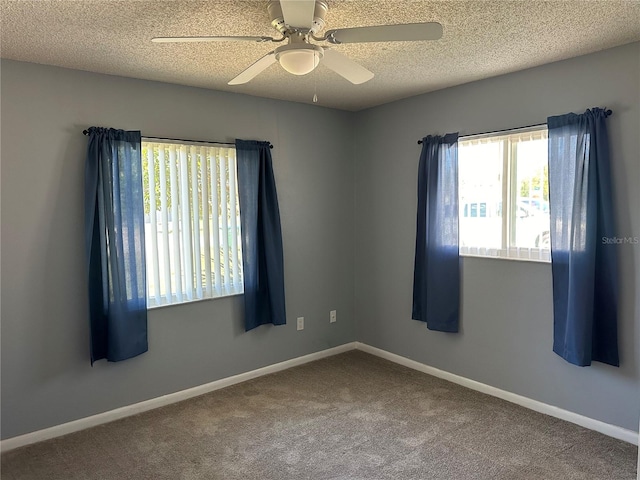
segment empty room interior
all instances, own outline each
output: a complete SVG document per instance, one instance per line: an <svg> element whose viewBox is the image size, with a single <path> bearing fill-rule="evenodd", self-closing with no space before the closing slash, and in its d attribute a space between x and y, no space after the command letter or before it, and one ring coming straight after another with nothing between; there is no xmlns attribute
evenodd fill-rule
<svg viewBox="0 0 640 480"><path fill-rule="evenodd" d="M194 1L0 0L1 308L1 479L42 479L493 479L639 480L640 343L640 0L496 1L304 0Z"/></svg>

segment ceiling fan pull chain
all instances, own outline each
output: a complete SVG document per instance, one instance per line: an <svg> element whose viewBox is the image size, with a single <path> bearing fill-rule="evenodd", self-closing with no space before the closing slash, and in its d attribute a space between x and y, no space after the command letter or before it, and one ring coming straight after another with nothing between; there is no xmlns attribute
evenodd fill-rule
<svg viewBox="0 0 640 480"><path fill-rule="evenodd" d="M317 91L317 72L315 72L314 75L314 91L313 100L312 98L313 103L317 103L318 102Z"/></svg>

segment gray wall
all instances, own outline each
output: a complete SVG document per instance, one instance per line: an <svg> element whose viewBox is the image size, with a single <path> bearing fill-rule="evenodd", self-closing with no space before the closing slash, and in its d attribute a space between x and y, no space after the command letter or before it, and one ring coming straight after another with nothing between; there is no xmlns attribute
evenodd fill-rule
<svg viewBox="0 0 640 480"><path fill-rule="evenodd" d="M640 389L640 297L639 293L640 245L620 245L620 344L622 365L619 369L598 363L586 369L570 365L552 352L552 308L551 265L515 261L467 258L463 262L461 334L430 332L423 323L411 320L412 280L416 214L416 180L420 148L415 142L424 135L460 131L461 135L542 123L551 115L583 111L590 106L608 106L615 112L609 119L619 236L640 237L640 160L640 44L635 44L399 101L362 112L356 116L356 302L357 340L441 369L612 424L636 431L638 424Z"/></svg>
<svg viewBox="0 0 640 480"><path fill-rule="evenodd" d="M353 209L352 114L317 107L2 60L1 97L2 308L2 438L7 438L123 406L355 340L353 309ZM91 125L140 130L146 135L227 141L239 138L270 140L274 144L273 157L281 211L284 246L288 324L280 327L264 326L245 334L242 327L242 296L238 296L152 310L149 314L149 352L122 363L97 362L92 369L89 362L83 231L83 181L86 140L81 131ZM305 330L297 333L294 318L305 315ZM337 308L339 322L329 325L329 311Z"/></svg>
<svg viewBox="0 0 640 480"><path fill-rule="evenodd" d="M418 139L429 133L456 131L466 134L543 122L548 115L583 110L589 106L608 106L615 111L609 122L612 140L619 235L640 237L640 161L640 43L408 99L354 114L304 105L2 60L1 214L2 336L2 439L98 413L344 343L355 339L454 373L628 429L637 429L640 389L640 341L639 246L621 245L620 370L599 363L587 369L569 365L552 352L551 272L548 264L470 258L464 259L462 332L457 335L429 332L423 324L410 320L415 223ZM83 234L83 175L86 138L79 132L92 124L139 130L148 135L229 141L236 137L272 140L284 235L288 326L262 327L245 334L242 329L242 296L151 310L149 317L150 352L125 362L89 364ZM306 317L305 331L295 332L296 316ZM329 309L338 309L338 323L328 324Z"/></svg>

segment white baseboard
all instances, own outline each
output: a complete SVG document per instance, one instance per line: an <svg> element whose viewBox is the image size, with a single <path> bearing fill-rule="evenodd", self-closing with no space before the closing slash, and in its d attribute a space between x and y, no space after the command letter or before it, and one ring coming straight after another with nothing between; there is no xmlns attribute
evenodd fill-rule
<svg viewBox="0 0 640 480"><path fill-rule="evenodd" d="M0 441L0 451L5 452L20 447L79 431L174 403L201 395L255 378L284 370L310 362L352 350L356 348L356 341L274 364L198 386L101 413L69 422Z"/></svg>
<svg viewBox="0 0 640 480"><path fill-rule="evenodd" d="M335 347L299 357L180 391L51 427L0 441L0 451L4 452L20 447L79 431L201 395L255 378L355 349L380 357L393 362L463 386L525 407L584 427L633 444L638 445L638 433L624 428L612 425L488 385L450 373L360 342L352 342Z"/></svg>
<svg viewBox="0 0 640 480"><path fill-rule="evenodd" d="M448 372L421 363L360 342L356 342L357 349L407 367L460 385L522 406L541 413L549 415L633 444L638 446L639 436L637 432L603 422L535 400L488 385Z"/></svg>

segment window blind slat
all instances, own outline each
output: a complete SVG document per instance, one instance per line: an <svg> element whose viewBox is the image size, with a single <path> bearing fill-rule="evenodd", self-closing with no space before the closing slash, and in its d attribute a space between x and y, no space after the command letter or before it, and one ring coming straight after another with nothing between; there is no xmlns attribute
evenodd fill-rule
<svg viewBox="0 0 640 480"><path fill-rule="evenodd" d="M147 150L148 183L149 189L149 215L151 227L147 229L150 230L150 234L144 238L150 238L151 244L149 248L151 255L146 257L151 259L151 273L150 278L153 278L153 297L155 301L155 305L161 304L160 283L160 273L158 249L157 228L156 229L157 221L157 203L155 186L156 184L154 149L151 145Z"/></svg>
<svg viewBox="0 0 640 480"><path fill-rule="evenodd" d="M198 154L197 147L192 145L190 148L191 178L191 208L193 231L192 229L193 249L194 273L195 280L196 298L203 298L201 257L201 243L200 213L198 167Z"/></svg>
<svg viewBox="0 0 640 480"><path fill-rule="evenodd" d="M210 149L206 147L200 147L200 171L202 190L201 204L202 206L202 232L204 260L203 267L205 278L205 286L206 296L210 297L212 293L211 262L211 236L209 219L211 215L210 211L209 196L209 184L208 180L209 172L208 168L210 155Z"/></svg>
<svg viewBox="0 0 640 480"><path fill-rule="evenodd" d="M185 292L187 299L193 300L193 276L192 243L191 220L191 211L189 197L188 170L187 147L181 146L179 150L180 164L180 178L181 200L181 207L182 219L181 223L183 235L183 244L182 253L184 258L185 280Z"/></svg>
<svg viewBox="0 0 640 480"><path fill-rule="evenodd" d="M173 244L173 260L174 270L173 274L175 287L174 292L178 301L183 301L184 282L182 274L181 241L180 237L179 198L179 187L177 177L177 155L175 145L169 146L169 159L170 185L171 205L172 227L172 233L171 240ZM164 149L163 145L158 146Z"/></svg>
<svg viewBox="0 0 640 480"><path fill-rule="evenodd" d="M167 303L172 303L171 278L171 270L169 248L168 214L167 201L166 181L165 160L165 151L163 148L158 150L160 184L162 229L162 252L164 276L164 294Z"/></svg>
<svg viewBox="0 0 640 480"><path fill-rule="evenodd" d="M219 209L219 189L217 185L220 177L218 165L219 163L219 149L212 149L213 151L210 159L211 167L211 188L212 210L212 241L214 269L214 288L217 294L220 295L222 286L221 269L220 244L220 232Z"/></svg>
<svg viewBox="0 0 640 480"><path fill-rule="evenodd" d="M224 265L223 282L223 289L226 291L230 282L229 259L229 251L228 238L229 234L228 225L228 217L227 184L228 180L226 154L220 154L220 195L221 217L221 223L222 229L221 236L222 264Z"/></svg>
<svg viewBox="0 0 640 480"><path fill-rule="evenodd" d="M230 192L229 196L230 202L229 210L230 212L229 216L231 225L229 237L231 250L232 274L231 284L234 288L239 285L239 258L238 249L237 218L236 214L237 208L237 180L235 172L237 171L236 167L235 150L227 149L229 169L229 184Z"/></svg>

